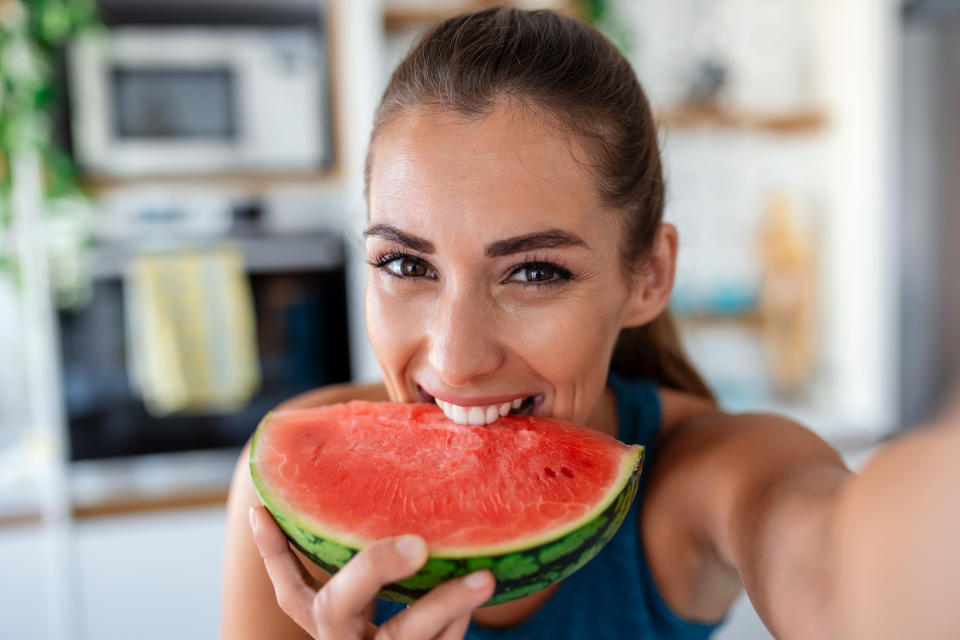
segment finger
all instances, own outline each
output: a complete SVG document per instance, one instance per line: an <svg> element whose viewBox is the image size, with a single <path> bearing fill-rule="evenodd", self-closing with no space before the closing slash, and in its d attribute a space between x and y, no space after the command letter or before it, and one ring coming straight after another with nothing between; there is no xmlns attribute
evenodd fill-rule
<svg viewBox="0 0 960 640"><path fill-rule="evenodd" d="M375 542L361 551L344 566L320 591L314 602L313 611L318 630L336 635L360 615L384 585L412 575L424 564L427 558L427 546L422 538L415 536L402 536Z"/></svg>
<svg viewBox="0 0 960 640"><path fill-rule="evenodd" d="M495 585L493 576L488 570L476 572L465 577L448 581L434 589L412 606L402 611L381 626L381 633L384 637L410 639L433 638L439 635L444 638L461 638L466 629L472 611L487 601L493 594Z"/></svg>
<svg viewBox="0 0 960 640"><path fill-rule="evenodd" d="M251 527L253 524L253 518L258 517L259 526L265 527L271 531L271 535L275 536L279 539L282 538L288 551L290 551L293 564L302 581L311 589L314 591L318 590L325 582L314 575L307 569L306 563L311 563L310 559L300 554L297 549L292 548L287 538L270 513L264 507L256 507L259 511L255 516L251 516Z"/></svg>
<svg viewBox="0 0 960 640"><path fill-rule="evenodd" d="M471 621L471 615L467 614L452 621L443 631L438 637L438 640L462 640L466 634L468 628Z"/></svg>
<svg viewBox="0 0 960 640"><path fill-rule="evenodd" d="M289 549L286 538L264 507L251 507L249 513L255 542L275 591L278 604L283 611L308 632L314 627L310 608L316 592L304 578L302 565Z"/></svg>
<svg viewBox="0 0 960 640"><path fill-rule="evenodd" d="M251 521L252 529L255 525L261 530L260 539L273 546L277 551L286 550L290 552L292 563L303 582L309 587L315 590L321 586L322 582L312 575L304 565L299 555L291 548L285 535L279 527L270 513L263 507L252 508ZM254 529L254 541L258 540L258 529Z"/></svg>

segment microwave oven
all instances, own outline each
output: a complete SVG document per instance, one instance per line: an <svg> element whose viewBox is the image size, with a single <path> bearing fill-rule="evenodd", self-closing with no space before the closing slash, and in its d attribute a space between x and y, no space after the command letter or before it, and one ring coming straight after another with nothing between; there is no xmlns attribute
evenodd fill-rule
<svg viewBox="0 0 960 640"><path fill-rule="evenodd" d="M302 171L322 168L332 163L324 34L318 27L270 27L124 26L76 39L66 48L73 150L77 163L85 173L118 177L235 172Z"/></svg>

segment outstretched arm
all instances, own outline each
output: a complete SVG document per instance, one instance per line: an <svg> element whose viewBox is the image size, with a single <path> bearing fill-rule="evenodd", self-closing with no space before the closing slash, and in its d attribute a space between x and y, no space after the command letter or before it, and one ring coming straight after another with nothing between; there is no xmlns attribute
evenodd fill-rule
<svg viewBox="0 0 960 640"><path fill-rule="evenodd" d="M828 638L823 597L830 588L831 563L828 552L833 508L853 474L846 469L839 455L814 433L787 420L770 415L730 415L707 412L681 422L669 430L658 447L651 476L656 504L650 506L652 513L660 504L671 510L695 548L698 581L721 586L729 582L742 583L762 621L779 638ZM684 614L683 601L702 602L695 594L682 594L672 603Z"/></svg>
<svg viewBox="0 0 960 640"><path fill-rule="evenodd" d="M834 587L838 638L960 638L960 463L960 414L952 418L896 440L873 458L861 475L846 488L838 503L835 530L835 553L839 563Z"/></svg>
<svg viewBox="0 0 960 640"><path fill-rule="evenodd" d="M852 638L960 637L960 611L955 598L960 589L960 508L954 497L960 487L960 427L939 427L904 437L882 450L859 476L848 472L837 453L813 433L789 421L774 416L703 414L675 426L660 446L657 464L667 468L671 496L686 496L682 507L689 530L702 533L701 553L736 571L759 615L778 638Z"/></svg>

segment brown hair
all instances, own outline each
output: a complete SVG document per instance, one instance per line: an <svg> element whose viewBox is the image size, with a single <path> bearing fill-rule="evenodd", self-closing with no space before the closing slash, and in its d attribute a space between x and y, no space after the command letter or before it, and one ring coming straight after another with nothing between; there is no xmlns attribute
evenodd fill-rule
<svg viewBox="0 0 960 640"><path fill-rule="evenodd" d="M392 74L376 114L370 149L380 129L405 109L418 106L448 109L468 118L486 116L505 101L529 108L566 135L572 135L585 146L604 204L620 213L626 236L622 249L624 269L631 275L647 260L662 220L665 195L656 127L650 107L630 64L598 30L575 19L546 10L529 11L511 8L494 8L449 18L426 32ZM712 398L711 392L685 356L671 316L665 311L647 326L621 330L610 366L618 375L648 377L662 385ZM368 151L366 177L369 183L370 155Z"/></svg>

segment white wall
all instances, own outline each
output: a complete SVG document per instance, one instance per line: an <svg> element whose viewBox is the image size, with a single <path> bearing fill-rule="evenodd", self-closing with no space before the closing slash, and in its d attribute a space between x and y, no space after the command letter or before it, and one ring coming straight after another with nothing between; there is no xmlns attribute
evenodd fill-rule
<svg viewBox="0 0 960 640"><path fill-rule="evenodd" d="M734 0L694 1L621 0L611 4L636 35L631 57L655 108L669 107L684 101L700 60L709 59L727 64L728 78L720 100L725 106L748 113L773 113L811 108L824 111L828 122L823 131L789 136L740 131L665 129L664 152L668 183L667 218L679 224L681 238L678 286L696 270L699 286L735 274L748 283L759 267L754 224L763 212L762 199L772 192L785 192L812 226L819 271L819 353L817 368L805 393L790 400L762 388L769 378L742 366L762 360L743 348L734 358L725 350L714 357L692 358L711 380L711 361L732 362L734 377L749 378L734 409L765 410L788 414L833 441L873 440L894 429L898 416L898 362L899 249L895 218L899 179L897 174L900 0ZM715 337L709 342L715 353L723 345Z"/></svg>
<svg viewBox="0 0 960 640"><path fill-rule="evenodd" d="M825 266L828 275L824 304L825 348L836 389L836 418L862 433L877 435L893 428L899 413L897 387L897 310L899 291L895 213L898 179L895 160L898 126L899 53L900 3L895 0L819 0L815 1L817 46L822 94L832 123L826 174L830 182L827 203L830 213Z"/></svg>

